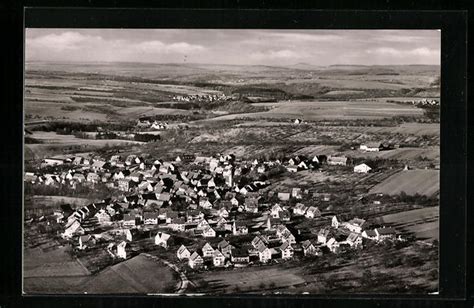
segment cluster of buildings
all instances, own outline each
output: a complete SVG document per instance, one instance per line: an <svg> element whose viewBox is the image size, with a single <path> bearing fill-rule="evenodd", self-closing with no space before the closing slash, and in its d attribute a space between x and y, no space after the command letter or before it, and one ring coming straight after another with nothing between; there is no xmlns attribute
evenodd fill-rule
<svg viewBox="0 0 474 308"><path fill-rule="evenodd" d="M157 130L162 130L167 129L169 124L166 122L151 121L147 119L139 119L138 121L137 119L136 127L139 128L144 129L142 128Z"/></svg>
<svg viewBox="0 0 474 308"><path fill-rule="evenodd" d="M196 94L192 95L176 95L171 98L175 101L182 102L197 102L195 101L202 102L211 102L221 100L226 100L232 98L223 94L217 95L219 94L204 94L198 95L200 94Z"/></svg>
<svg viewBox="0 0 474 308"><path fill-rule="evenodd" d="M322 214L317 206L304 204L303 196L309 192L296 187L287 192L261 191L271 183L258 180L259 175L279 165L301 168L316 168L323 163L339 165L347 162L347 158L318 155L311 158L297 156L281 161L237 161L234 155L219 155L212 157L180 154L171 162L131 155L125 157L114 155L107 159L100 157L72 157L64 159L45 159L42 165L61 167L56 173L38 175L31 173L25 173L25 181L50 185L70 185L74 187L79 183L92 185L101 182L107 186L123 192L123 196L115 199L110 198L75 209L65 206L54 214L57 222L63 224L62 236L77 243L79 249L93 248L97 241L108 241L107 251L115 257L127 258L134 249L134 241L153 238L154 244L167 249L172 245L175 234L185 233L188 238L204 239L223 238L216 247L208 243L202 247L179 247L176 257L187 262L194 269L206 264L217 267L229 265L244 265L255 261L265 263L273 259L291 260L294 255L311 256L321 255L324 249L336 253L340 246L360 247L364 238L378 241L394 237L394 231L390 228L367 230L363 228L365 221L354 219L348 222L339 222L335 216L332 222L333 229L339 228L350 231L344 239L333 235L325 229L317 234L317 240L299 240L298 231L287 226L294 219L320 219ZM254 235L253 240L247 242L238 240L240 236ZM243 182L235 181L242 175L254 180ZM278 202L269 202L272 196L277 196ZM290 204L290 199L301 200ZM329 196L323 195L323 200L329 200Z"/></svg>

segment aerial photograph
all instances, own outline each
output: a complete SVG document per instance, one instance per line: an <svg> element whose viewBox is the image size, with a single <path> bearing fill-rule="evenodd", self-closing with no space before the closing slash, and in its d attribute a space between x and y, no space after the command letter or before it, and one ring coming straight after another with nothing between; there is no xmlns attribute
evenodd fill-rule
<svg viewBox="0 0 474 308"><path fill-rule="evenodd" d="M439 294L439 247L441 31L432 30L141 29L78 29L26 28L25 33L24 68L23 238L22 279L24 295L96 294L129 295L256 295Z"/></svg>

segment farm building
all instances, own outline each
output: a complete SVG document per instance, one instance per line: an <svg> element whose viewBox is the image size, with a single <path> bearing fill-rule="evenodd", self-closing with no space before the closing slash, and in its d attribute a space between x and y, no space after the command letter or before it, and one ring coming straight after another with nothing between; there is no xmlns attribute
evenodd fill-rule
<svg viewBox="0 0 474 308"><path fill-rule="evenodd" d="M372 152L381 151L385 149L386 147L384 144L375 142L368 142L370 143L362 144L360 146L360 150L368 152Z"/></svg>
<svg viewBox="0 0 474 308"><path fill-rule="evenodd" d="M327 159L327 164L330 165L337 165L346 166L347 164L348 158L344 156L339 157L337 156L329 156Z"/></svg>
<svg viewBox="0 0 474 308"><path fill-rule="evenodd" d="M376 234L376 238L378 241L382 241L388 239L394 239L396 235L396 233L394 229L390 227L386 227L388 228L378 228L374 229L374 231Z"/></svg>
<svg viewBox="0 0 474 308"><path fill-rule="evenodd" d="M364 163L357 165L354 167L354 172L357 173L368 173L371 169L372 171L372 168L366 164Z"/></svg>

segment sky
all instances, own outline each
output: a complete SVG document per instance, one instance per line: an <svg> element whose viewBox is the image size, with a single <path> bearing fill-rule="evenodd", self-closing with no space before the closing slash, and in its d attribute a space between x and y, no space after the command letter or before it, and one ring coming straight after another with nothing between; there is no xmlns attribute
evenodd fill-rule
<svg viewBox="0 0 474 308"><path fill-rule="evenodd" d="M42 29L26 28L25 57L26 61L83 62L134 62L157 63L187 63L284 66L303 63L320 66L340 64L367 65L440 64L440 30L241 30L219 29Z"/></svg>

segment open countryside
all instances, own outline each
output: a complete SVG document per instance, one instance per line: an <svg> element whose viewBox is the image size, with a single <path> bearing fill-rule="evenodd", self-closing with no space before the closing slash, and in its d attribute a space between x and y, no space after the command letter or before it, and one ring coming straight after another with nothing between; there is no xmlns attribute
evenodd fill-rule
<svg viewBox="0 0 474 308"><path fill-rule="evenodd" d="M319 65L303 63L245 64L95 62L30 60L25 65L24 221L23 294L212 294L425 294L438 291L438 261L440 172L440 65Z"/></svg>

